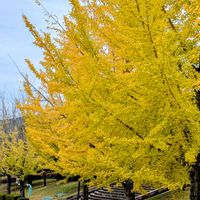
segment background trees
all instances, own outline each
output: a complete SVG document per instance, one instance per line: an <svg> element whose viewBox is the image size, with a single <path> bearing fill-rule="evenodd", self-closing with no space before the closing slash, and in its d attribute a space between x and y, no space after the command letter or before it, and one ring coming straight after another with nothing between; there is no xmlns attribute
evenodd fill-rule
<svg viewBox="0 0 200 200"><path fill-rule="evenodd" d="M58 33L56 39L47 33L39 33L24 15L24 22L35 38L34 44L42 49L44 56L39 70L30 61L26 60L29 67L41 83L41 88L36 88L26 79L24 84L27 95L26 102L21 106L27 127L27 134L30 142L46 160L47 166L63 174L74 174L79 175L84 179L90 179L92 184L108 184L112 182L121 182L127 179L133 179L135 188L139 189L142 183L165 186L174 189L188 183L191 166L196 160L200 147L200 130L199 121L200 113L197 106L195 91L199 88L199 75L191 65L198 61L199 45L199 4L197 0L191 1L181 0L177 1L159 0L150 1L140 0L131 1L127 0L123 1L115 0L85 1L71 0L72 10L70 16L64 16L64 24L52 27Z"/></svg>
<svg viewBox="0 0 200 200"><path fill-rule="evenodd" d="M24 178L28 175L37 173L36 172L39 164L38 162L39 160L33 150L30 146L28 146L27 142L17 137L17 133L4 134L1 130L0 135L1 133L0 162L0 172L4 174L7 174L13 177L19 178L20 180L24 180Z"/></svg>
<svg viewBox="0 0 200 200"><path fill-rule="evenodd" d="M25 132L24 123L19 111L16 107L16 103L9 104L9 102L6 102L5 98L1 95L0 112L1 119L0 122L0 173L8 176L8 193L12 192L11 191L11 177L19 179L19 183L21 186L21 196L24 196L24 180L28 175L37 173L39 169L41 169L42 164L41 160L35 152L35 151L30 145L26 139Z"/></svg>

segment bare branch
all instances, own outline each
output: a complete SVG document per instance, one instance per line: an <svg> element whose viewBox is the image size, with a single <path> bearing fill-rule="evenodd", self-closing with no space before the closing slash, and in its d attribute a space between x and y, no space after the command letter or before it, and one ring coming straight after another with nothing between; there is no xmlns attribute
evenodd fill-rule
<svg viewBox="0 0 200 200"><path fill-rule="evenodd" d="M9 55L9 57L15 66L19 74L21 75L25 82L27 82L37 93L43 97L46 101L47 102L53 107L54 107L54 105L41 91L34 86L24 74L20 71L19 67L13 58Z"/></svg>

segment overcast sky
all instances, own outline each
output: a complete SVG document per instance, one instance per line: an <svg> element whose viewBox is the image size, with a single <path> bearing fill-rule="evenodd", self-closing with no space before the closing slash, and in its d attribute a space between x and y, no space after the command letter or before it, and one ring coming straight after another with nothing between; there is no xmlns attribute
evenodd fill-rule
<svg viewBox="0 0 200 200"><path fill-rule="evenodd" d="M0 93L4 93L8 99L17 95L20 88L22 89L22 79L16 69L9 57L10 56L14 59L22 72L29 74L29 71L24 61L25 58L29 58L34 62L32 63L37 63L41 57L41 53L39 49L35 47L32 43L33 39L32 36L25 27L22 18L23 13L28 16L31 22L40 30L45 30L45 18L44 11L32 0L2 0L0 7ZM57 15L60 20L62 20L62 15L69 12L69 7L68 0L43 0L42 3L48 10L50 12ZM33 83L36 80L32 79Z"/></svg>

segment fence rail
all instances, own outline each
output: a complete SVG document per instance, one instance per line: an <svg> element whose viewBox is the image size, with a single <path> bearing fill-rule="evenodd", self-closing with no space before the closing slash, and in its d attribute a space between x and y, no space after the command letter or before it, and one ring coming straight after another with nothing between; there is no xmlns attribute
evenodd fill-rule
<svg viewBox="0 0 200 200"><path fill-rule="evenodd" d="M127 198L126 191L123 187L119 187L114 185L111 185L111 190L106 189L108 188L103 187L99 189L97 188L91 188L88 190L88 194L86 198L84 195L84 192L81 192L79 196L79 198L77 194L69 197L65 200L125 200L129 199L142 200L152 197L165 192L169 190L166 188L164 188L156 189L149 186L143 186L143 189L147 191L146 194L142 194L138 192L134 192L134 196L133 194L132 198Z"/></svg>

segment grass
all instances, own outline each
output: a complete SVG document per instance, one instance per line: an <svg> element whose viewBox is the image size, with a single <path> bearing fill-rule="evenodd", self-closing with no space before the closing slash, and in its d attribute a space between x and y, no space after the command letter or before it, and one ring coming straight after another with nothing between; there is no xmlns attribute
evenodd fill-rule
<svg viewBox="0 0 200 200"><path fill-rule="evenodd" d="M47 186L43 186L43 179L39 180L33 181L33 196L29 199L32 200L42 200L44 196L49 196L53 197L53 200L61 200L74 194L77 194L78 184L77 182L65 183L63 183L54 179L47 179ZM149 200L189 200L189 188L187 188L186 191L172 191L166 192L155 197L149 198ZM1 184L0 187L0 192L5 193L6 193L6 184ZM12 186L12 193L15 194L19 194L19 190L18 190L17 186Z"/></svg>
<svg viewBox="0 0 200 200"><path fill-rule="evenodd" d="M59 182L50 182L52 183L48 183L48 184L45 188L44 186L40 187L37 187L35 190L33 187L33 197L32 195L31 200L40 200L44 197L46 196L50 196L54 198L53 199L57 200L58 199L63 199L73 194L77 193L78 183L76 182L74 182L66 184L59 184ZM62 197L59 197L60 196Z"/></svg>
<svg viewBox="0 0 200 200"><path fill-rule="evenodd" d="M56 181L55 179L47 179L47 186L43 186L43 179L40 180L37 180L33 181L33 194L30 199L33 200L41 200L44 198L42 197L48 196L53 197L53 200L61 200L67 197L77 193L78 187L78 182L64 183L60 181ZM6 194L7 192L7 185L6 183L4 184L0 184L0 192ZM19 194L19 190L18 186L14 184L12 187L12 194ZM26 187L25 193L27 194L27 189Z"/></svg>
<svg viewBox="0 0 200 200"><path fill-rule="evenodd" d="M169 191L154 197L148 199L151 200L187 200L191 199L189 197L190 190L189 192L190 189L188 188L184 191L178 191L180 190L174 191Z"/></svg>

